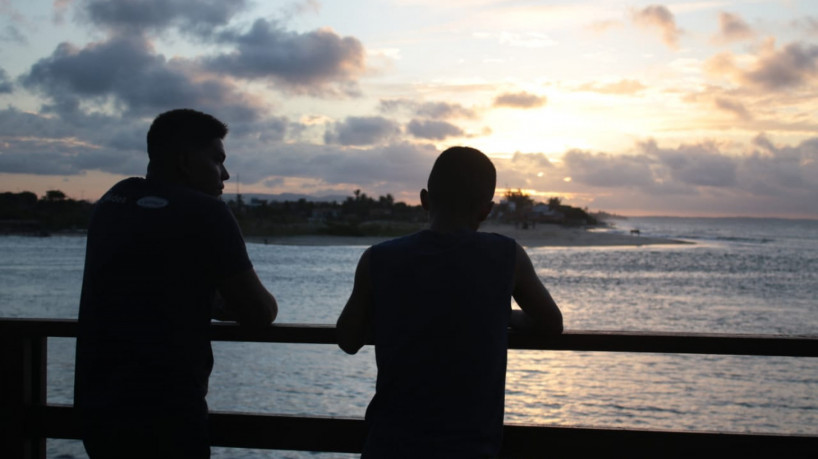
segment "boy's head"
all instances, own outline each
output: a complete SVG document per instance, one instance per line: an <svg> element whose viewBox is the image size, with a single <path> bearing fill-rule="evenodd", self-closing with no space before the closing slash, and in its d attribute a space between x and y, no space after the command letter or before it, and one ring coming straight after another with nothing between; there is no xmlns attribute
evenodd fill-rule
<svg viewBox="0 0 818 459"><path fill-rule="evenodd" d="M494 195L496 182L496 169L488 157L478 150L470 147L451 147L439 155L435 162L428 178L427 189L426 197L422 196L422 200L426 200L428 209L433 212L443 212L464 217L477 217L479 221L483 220L491 209L491 203Z"/></svg>

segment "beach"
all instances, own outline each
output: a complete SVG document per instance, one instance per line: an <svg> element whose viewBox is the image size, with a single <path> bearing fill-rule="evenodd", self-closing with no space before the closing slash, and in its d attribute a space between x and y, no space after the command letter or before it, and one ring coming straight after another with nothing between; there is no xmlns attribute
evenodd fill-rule
<svg viewBox="0 0 818 459"><path fill-rule="evenodd" d="M690 244L690 242L673 239L590 230L579 227L568 227L550 224L542 224L524 229L510 224L491 223L482 224L479 231L497 233L513 238L525 247L582 247L605 246L636 246L666 244ZM254 236L246 238L248 243L255 243L281 245L312 246L369 246L391 238L392 237L367 236L299 235L291 236L276 236L264 237Z"/></svg>

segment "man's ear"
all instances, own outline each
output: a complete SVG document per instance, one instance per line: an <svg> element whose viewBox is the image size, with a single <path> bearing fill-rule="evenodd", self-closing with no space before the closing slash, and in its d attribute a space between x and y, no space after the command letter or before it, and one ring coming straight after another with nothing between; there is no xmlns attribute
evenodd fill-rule
<svg viewBox="0 0 818 459"><path fill-rule="evenodd" d="M489 214L490 214L494 204L493 201L489 201L480 207L480 211L478 215L478 222L482 222L485 221Z"/></svg>
<svg viewBox="0 0 818 459"><path fill-rule="evenodd" d="M420 191L420 199L422 208L426 211L429 211L429 199L428 192L425 188Z"/></svg>
<svg viewBox="0 0 818 459"><path fill-rule="evenodd" d="M189 151L180 151L176 156L176 160L175 169L177 174L179 178L183 179L187 178L191 176L190 169L191 159Z"/></svg>

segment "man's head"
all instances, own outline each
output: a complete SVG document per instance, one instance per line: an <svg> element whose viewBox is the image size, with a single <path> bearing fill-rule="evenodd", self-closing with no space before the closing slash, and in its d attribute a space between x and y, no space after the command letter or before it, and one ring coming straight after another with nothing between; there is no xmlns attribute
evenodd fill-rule
<svg viewBox="0 0 818 459"><path fill-rule="evenodd" d="M423 190L421 198L430 211L472 218L482 221L490 211L496 183L496 170L490 159L477 149L466 147L452 147L440 154L433 166L427 182L427 190Z"/></svg>
<svg viewBox="0 0 818 459"><path fill-rule="evenodd" d="M223 165L225 154L222 142L228 131L227 126L213 116L190 109L177 109L160 114L153 122L147 134L147 149L149 157L148 175L167 181L181 184L213 196L221 195L224 181L228 179L229 175Z"/></svg>

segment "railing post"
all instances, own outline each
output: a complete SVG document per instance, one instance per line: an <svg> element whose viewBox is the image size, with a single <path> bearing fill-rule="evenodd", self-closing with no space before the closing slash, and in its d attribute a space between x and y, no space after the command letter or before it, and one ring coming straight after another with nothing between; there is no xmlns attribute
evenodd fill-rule
<svg viewBox="0 0 818 459"><path fill-rule="evenodd" d="M0 447L4 453L4 457L26 459L45 458L45 438L42 434L39 420L35 418L35 407L44 405L46 397L46 380L47 338L43 336L25 336L11 333L0 338L0 359L0 419Z"/></svg>

